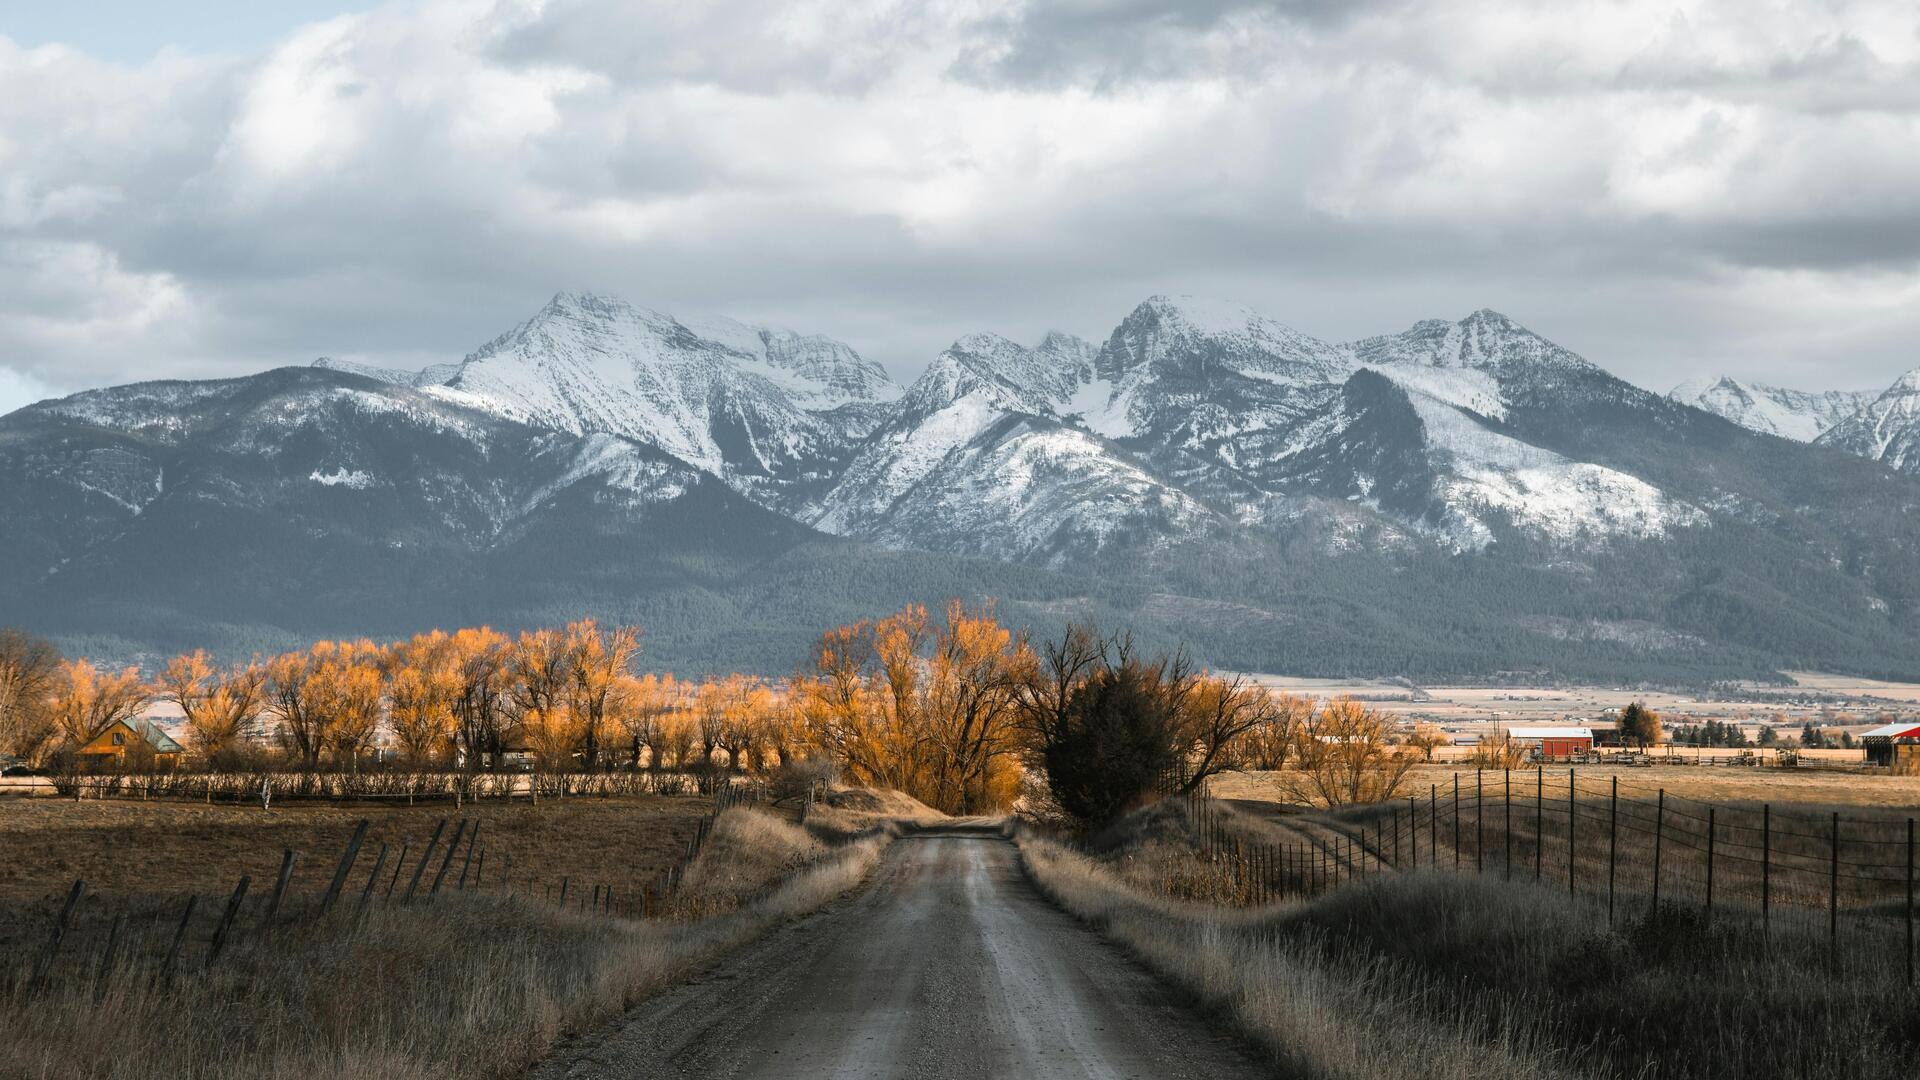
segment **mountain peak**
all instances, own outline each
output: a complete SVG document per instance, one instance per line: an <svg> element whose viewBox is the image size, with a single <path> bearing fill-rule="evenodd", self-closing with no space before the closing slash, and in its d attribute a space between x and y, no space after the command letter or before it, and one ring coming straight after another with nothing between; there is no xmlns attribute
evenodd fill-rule
<svg viewBox="0 0 1920 1080"><path fill-rule="evenodd" d="M1351 347L1363 363L1374 366L1400 364L1482 370L1502 376L1543 369L1595 370L1595 366L1578 355L1538 335L1506 315L1484 307L1455 322L1436 319L1422 320L1400 334L1383 335L1354 342Z"/></svg>
<svg viewBox="0 0 1920 1080"><path fill-rule="evenodd" d="M1240 304L1182 295L1155 294L1136 306L1110 337L1096 361L1097 377L1117 381L1145 368L1166 376L1209 378L1222 372L1288 383L1338 382L1352 371L1349 351L1314 338Z"/></svg>

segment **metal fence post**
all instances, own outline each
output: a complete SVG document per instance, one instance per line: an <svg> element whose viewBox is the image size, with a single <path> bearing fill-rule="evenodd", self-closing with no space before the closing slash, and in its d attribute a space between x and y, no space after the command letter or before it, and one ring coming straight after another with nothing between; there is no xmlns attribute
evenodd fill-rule
<svg viewBox="0 0 1920 1080"><path fill-rule="evenodd" d="M1438 814L1437 807L1437 784L1431 784L1430 789L1430 865L1437 869L1437 850L1438 846L1437 837Z"/></svg>
<svg viewBox="0 0 1920 1080"><path fill-rule="evenodd" d="M1409 795L1409 826L1408 831L1411 859L1411 868L1417 871L1418 865L1417 810L1417 797Z"/></svg>
<svg viewBox="0 0 1920 1080"><path fill-rule="evenodd" d="M1614 920L1616 869L1617 857L1617 826L1618 780L1617 775L1612 778L1610 796L1608 862L1608 926L1612 927Z"/></svg>
<svg viewBox="0 0 1920 1080"><path fill-rule="evenodd" d="M1763 822L1762 893L1761 897L1763 930L1763 940L1770 941L1770 883L1771 879L1770 804L1763 804Z"/></svg>
<svg viewBox="0 0 1920 1080"><path fill-rule="evenodd" d="M1459 775L1456 771L1453 776L1451 829L1452 833L1451 840L1454 853L1454 867L1457 872L1461 867L1460 812L1460 798Z"/></svg>
<svg viewBox="0 0 1920 1080"><path fill-rule="evenodd" d="M1661 878L1661 861L1664 827L1664 812L1665 794L1664 789L1660 789L1658 797L1652 872L1652 890L1650 916L1657 916L1659 910Z"/></svg>
<svg viewBox="0 0 1920 1080"><path fill-rule="evenodd" d="M1907 984L1911 987L1915 981L1915 820L1911 816L1907 821L1906 852L1906 898L1905 912L1906 932L1905 951Z"/></svg>
<svg viewBox="0 0 1920 1080"><path fill-rule="evenodd" d="M1536 882L1542 881L1542 874L1544 843L1544 773L1543 766L1536 766L1536 825L1535 840L1536 846L1535 869Z"/></svg>
<svg viewBox="0 0 1920 1080"><path fill-rule="evenodd" d="M1476 767L1475 796L1474 800L1475 818L1476 873L1484 873L1483 788L1483 771Z"/></svg>
<svg viewBox="0 0 1920 1080"><path fill-rule="evenodd" d="M1831 975L1837 956L1837 926L1840 836L1839 835L1839 814L1836 810L1831 816L1830 839L1830 892L1829 915L1829 975Z"/></svg>
<svg viewBox="0 0 1920 1080"><path fill-rule="evenodd" d="M1512 827L1511 769L1506 767L1503 771L1503 791L1504 813L1503 827L1504 841L1503 874L1505 880L1511 881L1513 836Z"/></svg>
<svg viewBox="0 0 1920 1080"><path fill-rule="evenodd" d="M1575 769L1569 768L1569 814L1568 831L1569 851L1568 855L1569 875L1569 896L1576 896L1576 876L1577 854L1575 826L1575 820L1577 816L1577 782Z"/></svg>
<svg viewBox="0 0 1920 1080"><path fill-rule="evenodd" d="M1714 892L1715 848L1717 828L1716 807L1708 806L1708 830L1706 852L1706 873L1705 912L1710 921L1714 909Z"/></svg>

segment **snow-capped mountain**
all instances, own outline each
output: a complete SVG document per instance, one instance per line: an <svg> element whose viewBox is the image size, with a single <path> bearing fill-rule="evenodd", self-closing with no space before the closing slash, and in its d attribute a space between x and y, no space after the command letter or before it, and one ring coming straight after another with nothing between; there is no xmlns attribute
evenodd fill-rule
<svg viewBox="0 0 1920 1080"><path fill-rule="evenodd" d="M645 442L713 474L769 506L788 507L837 468L848 444L876 423L876 406L897 398L900 391L881 368L834 339L742 323L719 316L672 316L604 296L561 292L533 318L474 352L449 373L435 367L405 380L457 402L517 421L577 434L604 433Z"/></svg>
<svg viewBox="0 0 1920 1080"><path fill-rule="evenodd" d="M1359 655L1406 670L1565 669L1632 673L1653 655L1591 628L1592 619L1646 623L1695 652L1687 671L1755 674L1775 662L1920 673L1920 555L1909 542L1920 482L1875 464L1761 435L1634 386L1492 310L1347 343L1327 342L1244 308L1166 295L1143 301L1098 345L1056 332L1029 346L986 332L959 338L904 390L843 343L721 318L669 315L605 297L562 293L528 321L457 362L406 373L335 361L221 382L136 384L39 404L0 421L0 603L69 632L92 635L139 606L147 641L205 621L235 634L345 632L378 613L384 624L550 618L557 606L632 613L655 627L665 648L757 648L787 658L808 633L914 596L997 595L1040 623L1075 612L1178 633L1240 668L1360 670ZM1818 440L1914 472L1920 372ZM1313 618L1312 639L1282 631Z"/></svg>
<svg viewBox="0 0 1920 1080"><path fill-rule="evenodd" d="M1670 398L1715 414L1750 430L1802 442L1812 442L1866 405L1877 395L1866 391L1833 391L1807 392L1753 382L1744 382L1728 376L1710 376L1684 381L1668 392Z"/></svg>
<svg viewBox="0 0 1920 1080"><path fill-rule="evenodd" d="M1920 474L1920 368L1916 368L1820 436L1818 443L1863 456L1904 472Z"/></svg>

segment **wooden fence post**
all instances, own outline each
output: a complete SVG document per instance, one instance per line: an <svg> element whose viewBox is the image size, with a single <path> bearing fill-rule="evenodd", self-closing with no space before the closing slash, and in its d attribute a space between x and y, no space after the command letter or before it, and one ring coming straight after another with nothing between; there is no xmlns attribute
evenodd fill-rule
<svg viewBox="0 0 1920 1080"><path fill-rule="evenodd" d="M403 898L403 902L410 902L415 895L429 861L448 822L448 819L441 819L430 839L410 880L409 888Z"/></svg>
<svg viewBox="0 0 1920 1080"><path fill-rule="evenodd" d="M170 986L177 964L178 958L196 908L198 896L190 895L157 977L158 984L164 990Z"/></svg>
<svg viewBox="0 0 1920 1080"><path fill-rule="evenodd" d="M349 841L322 901L320 912L324 914L329 911L343 888L370 826L370 821L362 818Z"/></svg>
<svg viewBox="0 0 1920 1080"><path fill-rule="evenodd" d="M474 887L476 890L482 888L482 881L484 873L484 868L485 850L483 844L479 849L478 856L476 860L474 876Z"/></svg>
<svg viewBox="0 0 1920 1080"><path fill-rule="evenodd" d="M382 842L374 867L370 874L357 906L356 916L364 914L368 907L376 886L378 877L383 869L388 857L390 846L387 842Z"/></svg>
<svg viewBox="0 0 1920 1080"><path fill-rule="evenodd" d="M564 908L570 880L568 876L563 876L559 892L558 905Z"/></svg>
<svg viewBox="0 0 1920 1080"><path fill-rule="evenodd" d="M266 912L261 921L262 929L269 928L277 914L283 900L298 854L291 849L283 849L283 857L280 869L276 878L276 883Z"/></svg>
<svg viewBox="0 0 1920 1080"><path fill-rule="evenodd" d="M124 912L114 914L97 974L93 997L94 1002L98 1004L105 999L116 957L125 920Z"/></svg>
<svg viewBox="0 0 1920 1080"><path fill-rule="evenodd" d="M469 870L473 861L475 843L476 845L482 822L481 819L476 818L472 832L468 837L466 853L463 863L462 872L456 887L461 890L465 889Z"/></svg>
<svg viewBox="0 0 1920 1080"><path fill-rule="evenodd" d="M32 995L43 985L49 976L60 946L77 908L85 893L83 880L75 880L57 918L43 955L28 984L27 994Z"/></svg>
<svg viewBox="0 0 1920 1080"><path fill-rule="evenodd" d="M395 862L394 870L384 894L385 899L391 900L398 878L403 870L410 847L411 839L403 836L403 843Z"/></svg>
<svg viewBox="0 0 1920 1080"><path fill-rule="evenodd" d="M249 876L243 875L239 880L228 902L210 943L206 966L210 968L217 959L224 947L229 930L242 904L250 881Z"/></svg>
<svg viewBox="0 0 1920 1080"><path fill-rule="evenodd" d="M468 819L462 818L458 823L454 834L429 892L430 896L436 895L449 871L454 856L459 848L468 823Z"/></svg>

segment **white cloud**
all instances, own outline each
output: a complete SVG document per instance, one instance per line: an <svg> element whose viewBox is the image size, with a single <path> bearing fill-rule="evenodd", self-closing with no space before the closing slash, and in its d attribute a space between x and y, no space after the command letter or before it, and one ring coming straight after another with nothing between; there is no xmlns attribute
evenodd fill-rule
<svg viewBox="0 0 1920 1080"><path fill-rule="evenodd" d="M37 401L56 396L52 387L29 376L0 365L0 416Z"/></svg>
<svg viewBox="0 0 1920 1080"><path fill-rule="evenodd" d="M309 24L250 60L165 54L137 68L108 64L66 48L0 49L0 357L54 386L253 370L327 353L397 361L460 355L565 286L606 289L664 306L716 309L836 334L907 373L964 330L1105 332L1140 296L1161 289L1222 292L1324 336L1356 336L1490 304L1632 377L1662 386L1687 367L1862 386L1911 364L1920 266L1920 10L1909 3L1452 0L1027 4L1003 0L750 0L722 5L564 0L427 0Z"/></svg>

